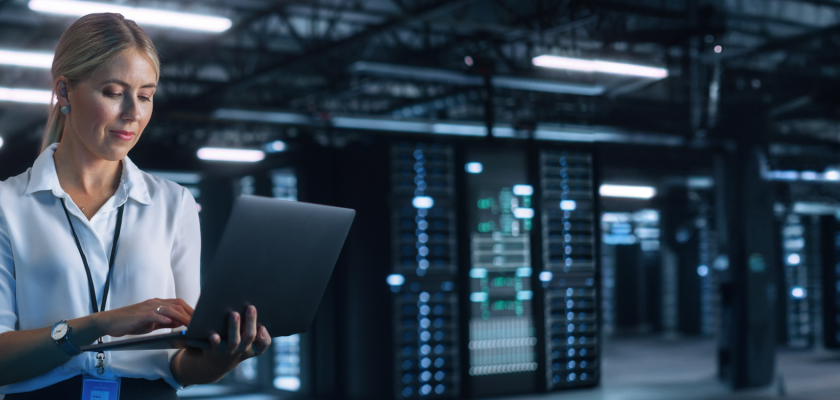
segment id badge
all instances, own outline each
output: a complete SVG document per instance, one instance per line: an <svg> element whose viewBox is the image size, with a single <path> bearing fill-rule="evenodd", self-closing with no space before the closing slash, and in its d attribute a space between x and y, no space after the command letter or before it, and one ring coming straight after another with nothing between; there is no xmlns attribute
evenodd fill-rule
<svg viewBox="0 0 840 400"><path fill-rule="evenodd" d="M82 395L81 400L118 400L120 391L120 378L106 379L97 378L91 375L83 375Z"/></svg>

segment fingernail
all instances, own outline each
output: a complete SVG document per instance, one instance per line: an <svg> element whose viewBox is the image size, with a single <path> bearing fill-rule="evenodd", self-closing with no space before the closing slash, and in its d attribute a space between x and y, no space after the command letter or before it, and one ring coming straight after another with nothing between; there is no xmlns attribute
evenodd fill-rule
<svg viewBox="0 0 840 400"><path fill-rule="evenodd" d="M231 318L233 321L237 321L239 317L238 314L234 312L234 313L231 314Z"/></svg>
<svg viewBox="0 0 840 400"><path fill-rule="evenodd" d="M256 311L254 306L249 306L247 311L250 316L251 316L255 315Z"/></svg>

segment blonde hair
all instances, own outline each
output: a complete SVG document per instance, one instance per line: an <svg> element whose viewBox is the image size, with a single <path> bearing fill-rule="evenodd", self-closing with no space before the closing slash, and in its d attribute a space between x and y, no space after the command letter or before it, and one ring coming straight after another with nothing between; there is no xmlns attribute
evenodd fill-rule
<svg viewBox="0 0 840 400"><path fill-rule="evenodd" d="M125 50L134 48L146 54L154 65L157 81L160 75L160 64L157 50L149 37L134 21L125 19L123 15L116 13L97 13L83 16L76 21L64 32L57 45L51 69L53 88L53 98L56 97L54 81L62 74L67 80L67 87L86 78L100 66L108 62ZM60 112L60 108L57 102L50 105L46 128L42 139L41 152L54 143L60 142L65 127L65 115Z"/></svg>

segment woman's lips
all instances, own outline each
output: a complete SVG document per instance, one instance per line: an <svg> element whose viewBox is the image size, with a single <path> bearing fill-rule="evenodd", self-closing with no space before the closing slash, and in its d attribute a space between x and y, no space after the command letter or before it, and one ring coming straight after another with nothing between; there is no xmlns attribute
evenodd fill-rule
<svg viewBox="0 0 840 400"><path fill-rule="evenodd" d="M125 131L118 131L112 130L111 132L115 134L118 138L129 141L133 139L134 134L133 132Z"/></svg>

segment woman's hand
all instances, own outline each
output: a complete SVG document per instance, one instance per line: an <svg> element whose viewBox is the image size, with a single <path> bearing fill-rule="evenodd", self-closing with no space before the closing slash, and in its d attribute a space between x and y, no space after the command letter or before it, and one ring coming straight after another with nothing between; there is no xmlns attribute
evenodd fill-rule
<svg viewBox="0 0 840 400"><path fill-rule="evenodd" d="M118 337L126 335L137 335L149 333L157 329L174 328L188 325L194 309L182 299L159 299L155 298L133 305L95 314L99 318L105 334L114 337Z"/></svg>
<svg viewBox="0 0 840 400"><path fill-rule="evenodd" d="M241 320L239 313L231 311L229 318L227 339L223 341L217 333L210 335L209 342L190 340L187 345L201 349L203 362L209 370L207 371L213 381L217 380L233 369L240 363L246 359L260 355L267 350L271 343L271 339L265 327L257 325L257 309L253 306L249 306L246 310L246 314L244 324L240 324Z"/></svg>

